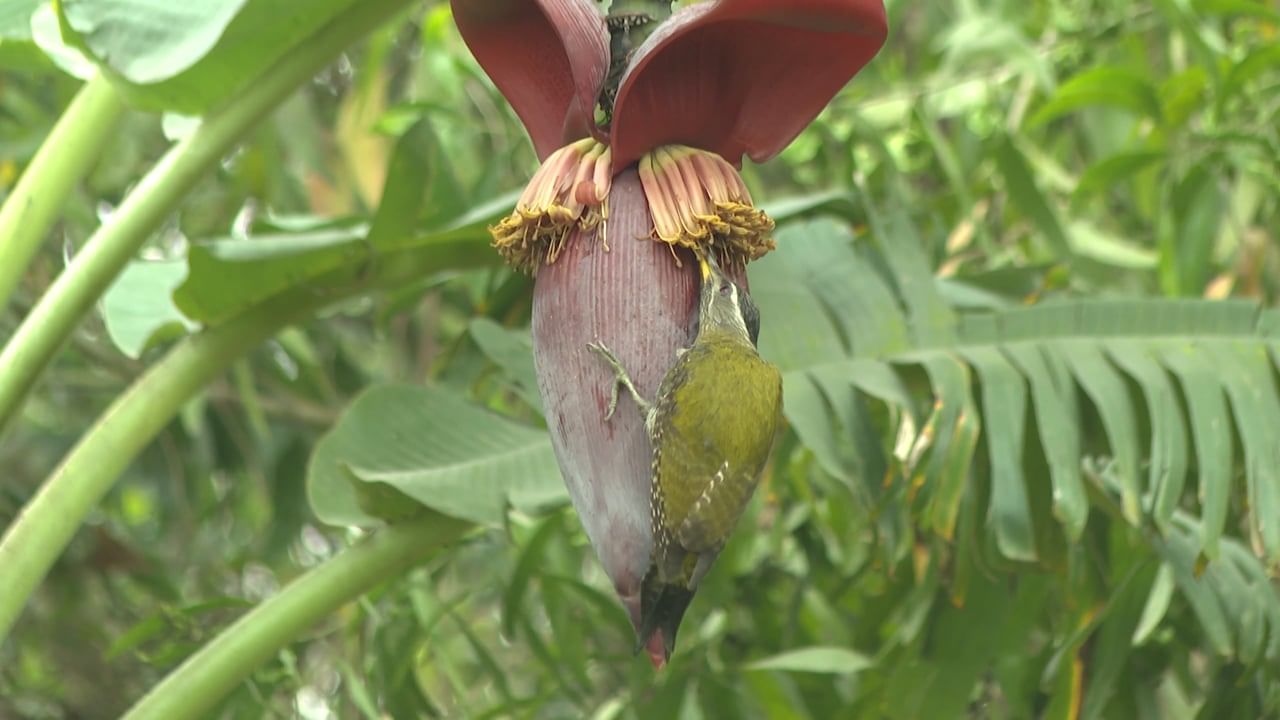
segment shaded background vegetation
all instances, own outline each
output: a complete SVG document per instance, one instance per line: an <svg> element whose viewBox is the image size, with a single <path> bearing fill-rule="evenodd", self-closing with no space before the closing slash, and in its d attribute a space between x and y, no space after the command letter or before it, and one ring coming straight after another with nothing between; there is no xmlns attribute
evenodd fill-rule
<svg viewBox="0 0 1280 720"><path fill-rule="evenodd" d="M1203 564L1195 487L1164 534L1121 521L1104 441L1086 464L1092 513L1078 543L1040 540L1031 558L1003 559L989 547L967 558L962 541L917 527L912 416L877 404L866 413L883 448L850 448L857 429L835 427L832 449L793 429L780 440L766 484L688 616L672 668L654 677L571 512L552 489L539 493L417 570L376 590L293 643L226 702L224 716L832 717L836 714L1009 717L1131 717L1259 717L1280 707L1275 655L1262 646L1280 642L1274 574L1242 583L1257 605L1192 594L1156 556ZM1275 232L1280 225L1280 14L1267 4L1224 0L889 3L891 35L884 51L779 158L743 172L759 200L786 221L760 283L766 354L787 355L785 326L818 306L769 304L770 289L804 277L806 243L855 251L818 257L893 266L892 242L919 248L936 278L931 291L953 308L980 311L1060 298L1246 298L1270 307L1280 278ZM365 388L383 383L423 384L465 397L529 426L541 423L527 355L530 280L499 268L434 274L393 292L353 300L284 332L239 362L162 432L75 539L0 652L0 716L113 717L242 611L350 543L360 532L322 523L307 500L308 464L317 443ZM375 33L298 92L200 184L141 255L146 261L182 260L193 243L297 231L359 232L378 208L399 135L428 121L419 226L484 206L522 187L537 163L519 122L459 41L446 5L427 3ZM119 311L145 283L121 283L63 352L1 444L0 521L7 524L89 423L165 346L153 317L134 328ZM82 242L166 148L178 119L131 111L80 188L0 325L5 337ZM0 47L0 191L11 185L79 85L14 33ZM1232 493L1223 554L1254 568L1244 492ZM996 490L975 479L979 507ZM1084 436L1106 419L1084 412ZM872 233L879 251L847 241ZM1219 630L1203 604L1219 603ZM991 469L980 447L977 477Z"/></svg>

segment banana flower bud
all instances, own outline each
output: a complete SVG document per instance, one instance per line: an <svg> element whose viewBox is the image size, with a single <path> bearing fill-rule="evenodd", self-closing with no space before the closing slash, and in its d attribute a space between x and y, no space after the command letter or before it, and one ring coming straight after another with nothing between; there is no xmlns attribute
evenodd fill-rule
<svg viewBox="0 0 1280 720"><path fill-rule="evenodd" d="M760 163L780 152L881 48L888 28L882 0L714 0L687 5L667 18L633 53L618 83L608 128L595 124L596 103L609 71L609 31L591 0L452 0L455 21L471 51L522 120L543 163L512 214L492 228L495 248L515 267L536 275L532 319L535 362L549 430L567 488L595 552L635 625L639 618L639 590L651 549L649 498L651 451L641 418L626 398L611 422L604 421L614 375L586 349L589 342L605 342L629 371L641 394L652 398L677 349L687 344L698 284L690 248L710 250L743 281L745 264L771 250L773 222L753 204L738 171L744 155ZM650 655L659 665L662 643L650 638Z"/></svg>

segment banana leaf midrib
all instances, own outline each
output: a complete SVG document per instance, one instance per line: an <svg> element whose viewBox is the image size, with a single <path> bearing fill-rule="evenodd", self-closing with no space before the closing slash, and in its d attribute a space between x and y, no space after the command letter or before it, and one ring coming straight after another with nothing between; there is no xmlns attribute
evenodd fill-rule
<svg viewBox="0 0 1280 720"><path fill-rule="evenodd" d="M1114 341L1195 343L1210 339L1232 339L1270 346L1280 345L1280 309L1264 309L1254 302L1245 300L1209 301L1205 300L1134 299L1062 301L994 312L955 313L954 322L942 328L923 328L902 318L912 331L905 346L864 351L855 337L849 357L894 362L915 362L921 355L934 356L938 351L992 349L1012 345L1043 345L1055 342L1105 342Z"/></svg>
<svg viewBox="0 0 1280 720"><path fill-rule="evenodd" d="M1203 549L1214 557L1226 518L1233 440L1242 444L1252 537L1268 557L1280 557L1280 534L1264 519L1280 511L1280 487L1272 467L1260 463L1267 446L1256 425L1280 416L1272 375L1280 364L1280 312L1246 300L1141 299L1061 301L991 312L930 312L927 321L913 323L896 309L879 327L901 326L904 331L852 339L853 352L785 368L785 384L799 392L805 381L832 388L832 379L843 376L872 397L912 413L917 424L936 414L942 454L961 417L982 409L982 435L1003 449L990 453L1005 464L991 473L1011 518L1026 518L1021 442L1004 443L1005 437L1021 437L1023 407L1032 410L1038 423L1053 422L1059 430L1039 430L1046 454L1078 453L1080 440L1070 424L1079 412L1068 388L1074 386L1100 416L1102 434L1119 463L1122 507L1127 520L1138 525L1149 513L1159 527L1166 527L1180 496L1192 457L1200 466L1200 497L1211 520L1204 525ZM1057 497L1052 508L1072 538L1078 536L1088 515L1078 468L1069 468L1060 457L1049 464ZM946 475L936 462L926 473L948 499L936 503L935 528L948 537L954 527L956 501L965 479ZM1001 526L1000 545L1009 555L1032 560L1034 542L1025 523ZM934 403L922 402L895 368L921 366L933 388ZM1209 421L1193 412L1204 407L1204 398L1186 394L1207 392L1218 399L1220 420ZM1130 397L1125 386L1139 389L1142 397ZM1181 403L1197 400L1186 416ZM1137 428L1153 422L1148 435ZM963 442L955 452L969 452Z"/></svg>

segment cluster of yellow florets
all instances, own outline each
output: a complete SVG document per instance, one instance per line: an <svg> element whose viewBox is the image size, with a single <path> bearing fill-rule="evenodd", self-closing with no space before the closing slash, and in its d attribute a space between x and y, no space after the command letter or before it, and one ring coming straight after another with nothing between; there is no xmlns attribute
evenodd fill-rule
<svg viewBox="0 0 1280 720"><path fill-rule="evenodd" d="M737 170L718 155L684 146L670 144L647 153L639 162L639 176L654 222L654 240L715 255L723 267L741 267L774 249L773 222L764 211L753 206L750 195ZM511 214L490 229L494 246L510 265L534 275L540 266L556 261L574 229L593 229L608 219L607 201L612 175L610 149L592 139L584 139L557 150L540 166Z"/></svg>
<svg viewBox="0 0 1280 720"><path fill-rule="evenodd" d="M715 254L723 266L740 267L762 256L776 246L771 234L775 225L764 211L753 206L750 194L737 171L726 161L714 153L674 145L658 148L643 157L639 166L639 175L652 212L656 239L669 244Z"/></svg>
<svg viewBox="0 0 1280 720"><path fill-rule="evenodd" d="M607 198L611 183L610 154L608 148L592 139L585 139L557 150L542 164L520 198L512 214L490 228L494 246L507 262L518 269L534 274L541 265L554 263L575 228L592 229L607 218Z"/></svg>

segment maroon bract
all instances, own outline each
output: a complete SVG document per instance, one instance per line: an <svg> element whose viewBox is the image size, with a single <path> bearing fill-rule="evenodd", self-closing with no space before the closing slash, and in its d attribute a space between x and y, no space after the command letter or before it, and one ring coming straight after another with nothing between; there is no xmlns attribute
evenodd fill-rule
<svg viewBox="0 0 1280 720"><path fill-rule="evenodd" d="M614 375L586 348L589 341L606 343L628 369L640 392L651 399L678 349L687 343L698 282L688 247L712 251L743 280L743 266L772 248L772 221L754 206L736 170L745 155L764 162L786 146L883 45L887 24L881 0L721 0L692 4L673 14L638 48L620 82L608 129L594 125L594 108L609 66L609 37L601 14L590 0L452 0L455 18L468 47L520 116L543 163L512 215L493 228L495 246L512 265L536 275L532 320L535 362L548 425L566 486L593 546L634 624L639 624L639 587L649 563L653 535L649 524L650 448L639 412L625 396L612 420L605 417ZM664 660L661 637L644 638L656 666Z"/></svg>
<svg viewBox="0 0 1280 720"><path fill-rule="evenodd" d="M887 31L883 4L878 0L723 0L693 4L674 14L639 49L619 88L609 140L617 167L625 167L656 146L677 143L711 151L739 167L743 153L758 163L771 158L792 141L821 111L831 99L880 49Z"/></svg>
<svg viewBox="0 0 1280 720"><path fill-rule="evenodd" d="M452 0L452 11L459 30L478 62L514 108L527 129L540 160L567 143L590 135L595 99L608 67L608 34L600 14L590 0Z"/></svg>

